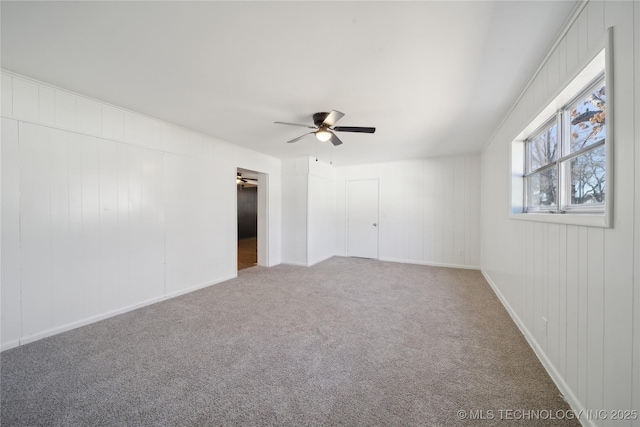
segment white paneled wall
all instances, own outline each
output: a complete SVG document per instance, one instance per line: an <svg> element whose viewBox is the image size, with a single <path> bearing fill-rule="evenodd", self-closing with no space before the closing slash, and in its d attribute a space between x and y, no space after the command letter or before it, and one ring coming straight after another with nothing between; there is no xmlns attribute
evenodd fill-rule
<svg viewBox="0 0 640 427"><path fill-rule="evenodd" d="M283 211L282 218L283 222L282 233L282 262L287 264L308 266L307 245L308 240L307 231L307 218L308 208L307 204L308 190L309 161L307 157L287 160L282 161L282 199Z"/></svg>
<svg viewBox="0 0 640 427"><path fill-rule="evenodd" d="M241 167L268 174L268 241L269 265L281 263L281 173L279 160L170 124L121 109L19 76L2 72L2 350L169 297L228 279L236 276L236 168Z"/></svg>
<svg viewBox="0 0 640 427"><path fill-rule="evenodd" d="M477 155L461 156L385 163L337 168L336 173L336 254L346 256L346 195L347 181L354 179L379 179L379 258L383 260L413 263L459 267L478 268L480 264L479 214L480 198L480 159Z"/></svg>
<svg viewBox="0 0 640 427"><path fill-rule="evenodd" d="M308 195L308 264L313 265L335 255L335 224L336 216L335 169L329 164L309 158Z"/></svg>
<svg viewBox="0 0 640 427"><path fill-rule="evenodd" d="M283 238L282 261L289 264L310 266L334 256L335 222L335 187L334 168L329 164L318 161L311 157L303 157L283 161L282 167L283 175Z"/></svg>
<svg viewBox="0 0 640 427"><path fill-rule="evenodd" d="M640 35L640 4L636 2L590 1L582 10L482 153L482 207L481 211L482 249L482 270L574 409L598 410L633 409L640 411L640 274L640 179L640 125ZM510 143L513 139L553 97L598 47L608 27L614 28L615 139L614 144L614 226L610 229L509 220ZM585 416L581 421L586 425L640 425L640 420L590 420Z"/></svg>
<svg viewBox="0 0 640 427"><path fill-rule="evenodd" d="M19 180L20 172L19 163L14 160L19 158L18 131L18 122L2 118L1 165L2 202L1 207L1 267L0 271L2 280L0 308L1 320L1 327L0 336L3 346L7 343L16 343L20 340L22 319L21 308L21 289L19 285L5 287L5 283L19 284L21 267L20 256L20 231L19 202L20 197ZM8 91L4 89L6 80L3 75L2 81L3 85L2 95L6 95ZM2 112L7 111L3 97ZM5 159L15 159L11 162L4 161Z"/></svg>

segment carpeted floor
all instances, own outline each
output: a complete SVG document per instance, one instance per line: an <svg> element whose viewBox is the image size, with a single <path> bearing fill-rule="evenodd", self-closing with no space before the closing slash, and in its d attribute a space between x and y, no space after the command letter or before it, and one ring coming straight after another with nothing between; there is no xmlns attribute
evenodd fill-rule
<svg viewBox="0 0 640 427"><path fill-rule="evenodd" d="M347 426L580 425L574 420L509 420L508 410L565 410L569 409L525 340L478 271L419 266L360 259L336 257L310 268L282 265L271 268L257 267L242 271L236 279L1 353L1 426L94 426L343 425ZM457 411L466 411L463 421Z"/></svg>

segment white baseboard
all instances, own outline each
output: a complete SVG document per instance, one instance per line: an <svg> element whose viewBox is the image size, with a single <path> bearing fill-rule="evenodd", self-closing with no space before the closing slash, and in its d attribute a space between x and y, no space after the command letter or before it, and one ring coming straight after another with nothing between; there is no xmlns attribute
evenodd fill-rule
<svg viewBox="0 0 640 427"><path fill-rule="evenodd" d="M307 263L293 262L284 261L280 263L284 265L300 266L307 267Z"/></svg>
<svg viewBox="0 0 640 427"><path fill-rule="evenodd" d="M0 348L0 352L11 349L12 348L18 347L20 344L20 340L18 339L14 340L13 340L3 343Z"/></svg>
<svg viewBox="0 0 640 427"><path fill-rule="evenodd" d="M237 277L237 273L229 275L211 282L209 282L184 289L166 294L162 299L168 299L192 292L214 285L233 279Z"/></svg>
<svg viewBox="0 0 640 427"><path fill-rule="evenodd" d="M73 322L57 327L23 337L17 340L13 340L2 344L0 351L4 351L13 348L33 342L74 329L106 319L118 315L162 301L169 299L201 289L235 278L238 274L234 274L221 278L217 280L160 296L114 310L103 313Z"/></svg>
<svg viewBox="0 0 640 427"><path fill-rule="evenodd" d="M500 301L522 333L547 372L556 385L575 414L585 414L588 412L575 395L573 391L559 373L544 351L533 336L506 299L497 286L486 272L482 269L479 269L489 284ZM581 424L586 427L597 427L593 420L587 419L583 417L577 417Z"/></svg>
<svg viewBox="0 0 640 427"><path fill-rule="evenodd" d="M21 337L19 341L19 345L22 345L37 341L41 339L55 335L93 323L146 306L165 299L162 297L157 297L137 303L114 310L103 313L53 328L27 336Z"/></svg>
<svg viewBox="0 0 640 427"><path fill-rule="evenodd" d="M335 256L336 255L331 255L320 259L305 263L301 262L296 262L282 261L281 264L286 265L309 267L319 263L327 260Z"/></svg>
<svg viewBox="0 0 640 427"><path fill-rule="evenodd" d="M480 266L470 265L455 264L432 262L401 259L389 258L378 258L379 261L391 262L409 264L432 266L440 267L455 268L463 269L480 270ZM347 258L349 255L335 254L330 256L313 261L307 264L303 263L295 262L287 262L283 261L282 264L286 265L303 266L309 267L319 263L327 260L333 257L343 257Z"/></svg>
<svg viewBox="0 0 640 427"><path fill-rule="evenodd" d="M334 257L334 255L331 255L326 257L318 259L308 263L307 266L312 266L316 264L320 263Z"/></svg>
<svg viewBox="0 0 640 427"><path fill-rule="evenodd" d="M453 268L479 270L480 270L480 266L467 265L457 264L444 263L423 261L410 260L390 258L379 258L380 261L383 261L400 263L431 266Z"/></svg>

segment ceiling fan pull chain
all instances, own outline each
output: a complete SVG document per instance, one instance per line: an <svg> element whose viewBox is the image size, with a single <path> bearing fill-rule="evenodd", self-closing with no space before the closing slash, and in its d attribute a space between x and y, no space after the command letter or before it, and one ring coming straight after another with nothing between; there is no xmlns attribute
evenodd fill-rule
<svg viewBox="0 0 640 427"><path fill-rule="evenodd" d="M318 162L318 141L316 141L316 154L315 158L316 157L315 161Z"/></svg>

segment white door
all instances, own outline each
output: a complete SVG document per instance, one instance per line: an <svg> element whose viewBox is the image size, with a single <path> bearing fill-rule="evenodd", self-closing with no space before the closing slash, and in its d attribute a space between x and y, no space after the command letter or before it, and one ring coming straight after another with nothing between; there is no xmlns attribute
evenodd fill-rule
<svg viewBox="0 0 640 427"><path fill-rule="evenodd" d="M378 259L378 179L374 180L356 180L348 182L348 208L347 213L348 217L347 224L347 252L348 256Z"/></svg>

